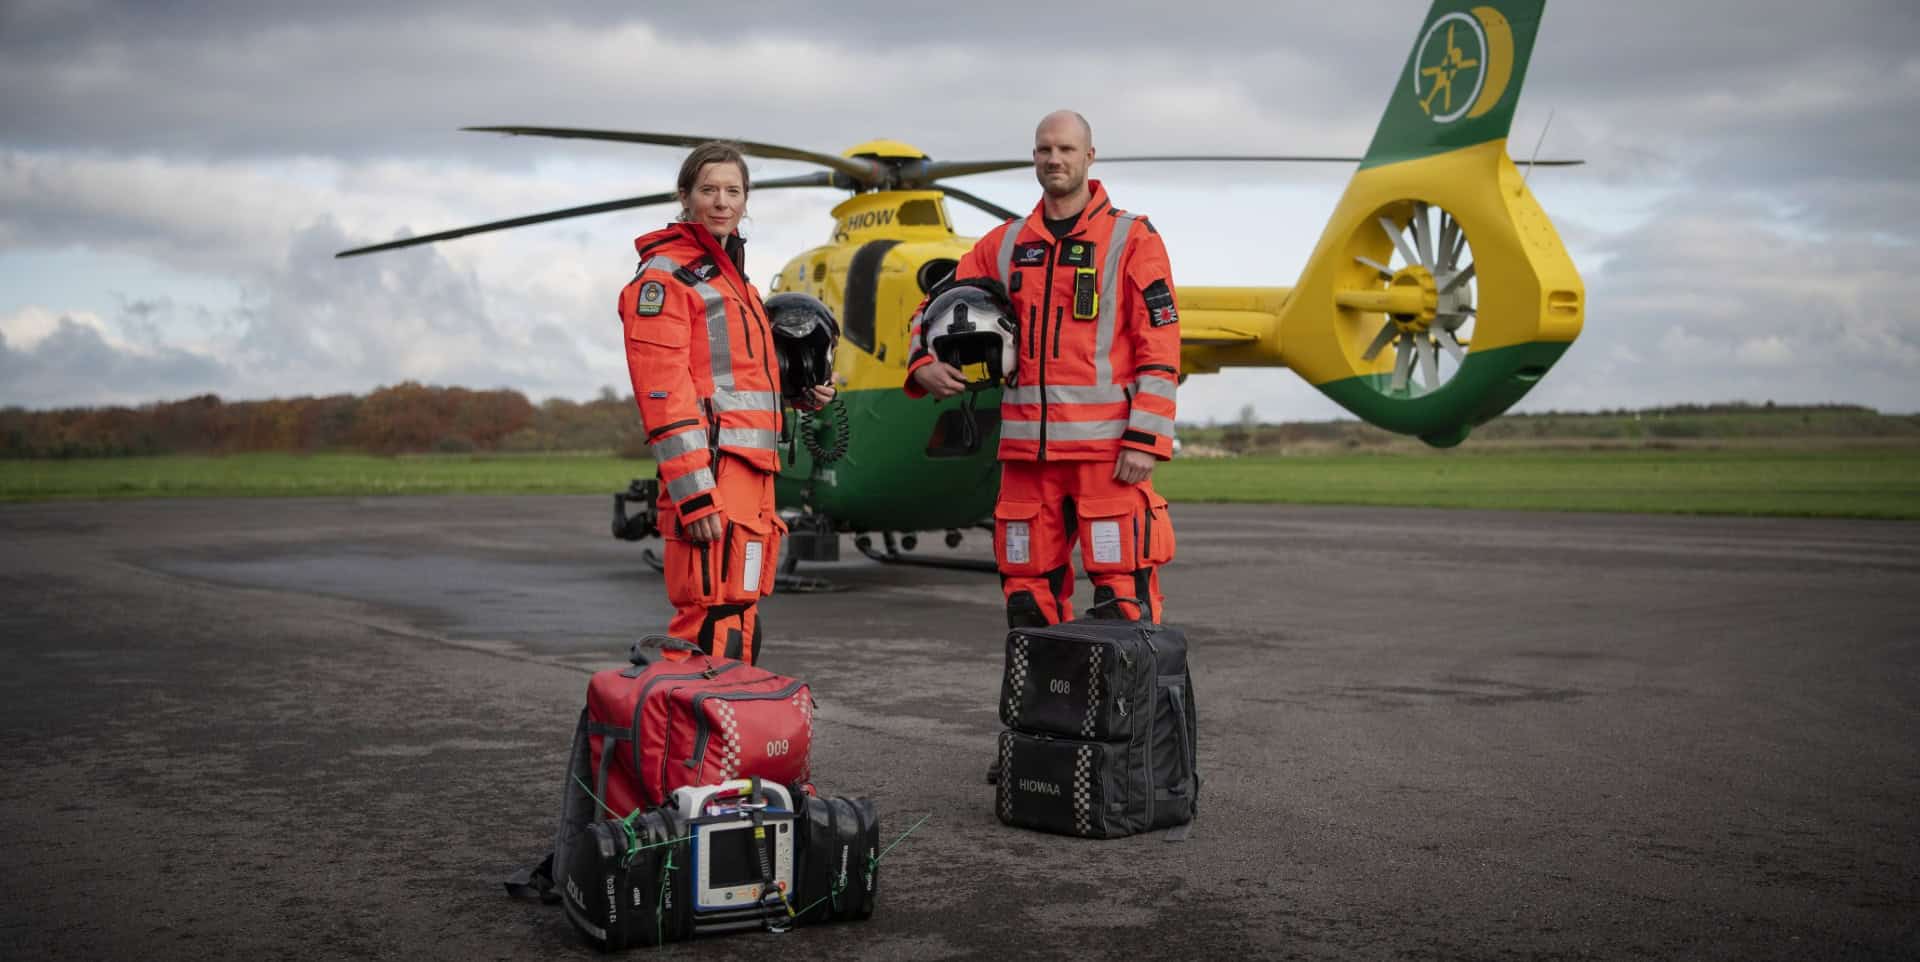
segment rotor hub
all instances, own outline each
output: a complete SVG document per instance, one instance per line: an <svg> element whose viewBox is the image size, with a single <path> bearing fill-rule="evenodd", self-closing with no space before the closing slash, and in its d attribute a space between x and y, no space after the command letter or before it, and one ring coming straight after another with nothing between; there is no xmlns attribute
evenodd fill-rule
<svg viewBox="0 0 1920 962"><path fill-rule="evenodd" d="M1398 303L1411 304L1417 301L1418 311L1410 313L1390 313L1389 318L1398 330L1409 335L1427 331L1438 314L1439 302L1438 286L1431 271L1423 265L1416 264L1401 268L1389 282L1389 290L1401 295L1393 299Z"/></svg>

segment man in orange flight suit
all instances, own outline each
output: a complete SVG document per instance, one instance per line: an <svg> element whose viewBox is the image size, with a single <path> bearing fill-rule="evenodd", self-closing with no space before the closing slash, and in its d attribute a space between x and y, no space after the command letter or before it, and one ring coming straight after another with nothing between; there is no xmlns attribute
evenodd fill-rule
<svg viewBox="0 0 1920 962"><path fill-rule="evenodd" d="M749 184L745 159L728 143L707 143L695 149L682 165L677 191L682 208L680 221L634 240L641 266L619 296L630 376L662 485L658 506L668 596L675 609L668 632L709 652L752 663L760 652L761 632L755 603L773 588L780 542L787 529L775 510L773 479L778 470L781 388L770 322L758 294L743 274L743 241L734 230L744 212ZM830 385L811 388L810 407L824 405L835 393Z"/></svg>
<svg viewBox="0 0 1920 962"><path fill-rule="evenodd" d="M1101 183L1086 178L1095 156L1089 124L1075 111L1058 111L1041 120L1032 157L1044 197L1028 217L1001 225L982 237L956 267L954 278L988 277L1004 283L1020 326L1016 383L1003 392L1001 411L1001 487L995 509L995 549L1011 627L1038 626L1073 619L1071 549L1078 540L1083 567L1094 586L1095 614L1160 621L1163 611L1157 569L1173 557L1175 544L1166 503L1149 481L1154 465L1172 456L1180 341L1174 289L1163 242L1144 217L1113 208ZM916 317L906 393L947 398L965 389L962 372L930 355L920 319Z"/></svg>

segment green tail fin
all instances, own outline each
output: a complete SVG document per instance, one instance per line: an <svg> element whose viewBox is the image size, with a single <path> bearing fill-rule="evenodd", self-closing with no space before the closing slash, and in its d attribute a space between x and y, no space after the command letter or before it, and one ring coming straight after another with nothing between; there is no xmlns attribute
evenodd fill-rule
<svg viewBox="0 0 1920 962"><path fill-rule="evenodd" d="M1429 12L1361 167L1365 168L1414 159L1507 137L1546 0L1436 0Z"/></svg>

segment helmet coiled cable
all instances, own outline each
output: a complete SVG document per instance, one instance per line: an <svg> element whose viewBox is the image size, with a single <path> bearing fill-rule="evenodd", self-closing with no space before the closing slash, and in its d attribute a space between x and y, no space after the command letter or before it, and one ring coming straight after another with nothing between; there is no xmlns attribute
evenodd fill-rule
<svg viewBox="0 0 1920 962"><path fill-rule="evenodd" d="M850 421L843 401L837 397L818 412L808 411L801 412L800 423L803 442L816 464L831 464L837 462L847 451L850 435ZM831 442L823 442L819 437L820 432L816 420L816 414L825 416L826 430L832 437Z"/></svg>

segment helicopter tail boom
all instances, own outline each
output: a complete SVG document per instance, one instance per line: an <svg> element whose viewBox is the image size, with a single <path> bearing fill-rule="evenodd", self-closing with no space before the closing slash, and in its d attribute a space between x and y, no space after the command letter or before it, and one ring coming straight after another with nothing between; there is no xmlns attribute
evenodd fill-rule
<svg viewBox="0 0 1920 962"><path fill-rule="evenodd" d="M1583 284L1554 228L1527 187L1526 177L1508 156L1507 137L1545 0L1436 0L1423 24L1366 157L1336 207L1297 286L1290 291L1183 292L1183 315L1240 296L1247 320L1269 308L1277 319L1270 329L1252 329L1254 344L1216 350L1221 363L1278 362L1292 368L1339 404L1371 423L1444 447L1459 443L1471 430L1519 400L1561 356L1580 331L1584 312Z"/></svg>

